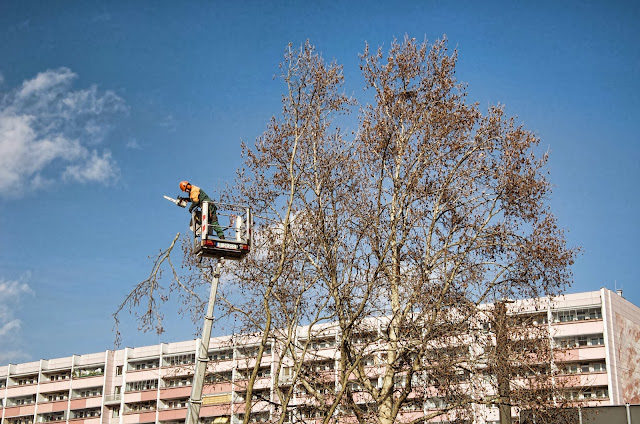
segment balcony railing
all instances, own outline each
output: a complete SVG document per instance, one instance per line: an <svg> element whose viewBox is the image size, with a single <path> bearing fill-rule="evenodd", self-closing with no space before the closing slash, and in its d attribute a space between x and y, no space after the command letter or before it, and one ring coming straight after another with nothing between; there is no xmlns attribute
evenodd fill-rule
<svg viewBox="0 0 640 424"><path fill-rule="evenodd" d="M118 404L121 400L121 394L109 394L105 395L105 403L113 403L118 402Z"/></svg>

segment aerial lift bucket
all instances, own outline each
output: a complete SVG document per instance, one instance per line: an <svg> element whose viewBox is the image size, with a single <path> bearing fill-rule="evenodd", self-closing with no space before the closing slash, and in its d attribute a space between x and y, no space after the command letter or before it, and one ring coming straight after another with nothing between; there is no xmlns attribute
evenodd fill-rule
<svg viewBox="0 0 640 424"><path fill-rule="evenodd" d="M193 253L198 257L222 258L231 259L240 259L250 252L253 221L251 208L247 206L221 203L215 203L217 210L217 218L209 215L209 202L203 202L201 209L194 209L190 228L193 232ZM229 225L223 225L226 221Z"/></svg>

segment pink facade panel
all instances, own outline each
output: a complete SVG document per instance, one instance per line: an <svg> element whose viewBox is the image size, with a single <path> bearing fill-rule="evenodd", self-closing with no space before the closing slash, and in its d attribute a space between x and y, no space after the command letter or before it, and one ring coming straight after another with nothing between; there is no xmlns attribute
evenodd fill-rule
<svg viewBox="0 0 640 424"><path fill-rule="evenodd" d="M218 373L231 370L234 369L233 362L232 360L228 360L224 361L220 361L210 362L207 364L207 368L208 372L218 372Z"/></svg>
<svg viewBox="0 0 640 424"><path fill-rule="evenodd" d="M233 383L230 382L226 383L217 383L214 385L208 385L208 384L203 387L203 394L214 394L231 392L232 390L232 384Z"/></svg>
<svg viewBox="0 0 640 424"><path fill-rule="evenodd" d="M606 358L606 348L603 346L594 346L592 347L585 347L570 349L561 352L556 355L556 361L569 362L584 361L602 359Z"/></svg>
<svg viewBox="0 0 640 424"><path fill-rule="evenodd" d="M122 418L122 422L125 424L136 424L140 422L141 415L140 414L132 413L127 413L129 414L125 414Z"/></svg>
<svg viewBox="0 0 640 424"><path fill-rule="evenodd" d="M35 405L27 405L29 406L9 407L5 408L4 413L4 418L12 417L29 415L33 415L35 412Z"/></svg>
<svg viewBox="0 0 640 424"><path fill-rule="evenodd" d="M77 389L93 387L101 386L103 385L104 377L103 375L97 376L75 378L72 381L72 388Z"/></svg>
<svg viewBox="0 0 640 424"><path fill-rule="evenodd" d="M182 409L177 409L163 410L159 411L159 421L181 420L185 420L187 413L187 408L180 408Z"/></svg>
<svg viewBox="0 0 640 424"><path fill-rule="evenodd" d="M158 395L158 394L157 390L148 390L150 391L145 391L140 393L140 400L143 401L147 401L156 400Z"/></svg>
<svg viewBox="0 0 640 424"><path fill-rule="evenodd" d="M127 378L126 376L128 382L146 380L157 380L159 371L158 369L148 369L144 370L131 370L127 371Z"/></svg>
<svg viewBox="0 0 640 424"><path fill-rule="evenodd" d="M164 389L160 389L160 399L169 399L176 398L187 397L191 394L191 390L192 390L191 386L185 386L181 387L172 388Z"/></svg>
<svg viewBox="0 0 640 424"><path fill-rule="evenodd" d="M75 399L70 401L70 409L74 410L77 409L81 409L86 408L87 400L85 399Z"/></svg>
<svg viewBox="0 0 640 424"><path fill-rule="evenodd" d="M60 381L50 382L45 382L40 384L40 393L49 392L54 392L61 391L69 389L71 380L64 380Z"/></svg>
<svg viewBox="0 0 640 424"><path fill-rule="evenodd" d="M156 420L156 413L155 411L153 412L145 412L139 415L139 421L140 423L144 423L155 422Z"/></svg>
<svg viewBox="0 0 640 424"><path fill-rule="evenodd" d="M252 408L252 412L260 412L269 411L270 409L270 405L266 402L262 401L264 402L259 402L253 405ZM246 406L246 403L242 402L244 403L236 403L234 406L234 410L236 414L243 414Z"/></svg>
<svg viewBox="0 0 640 424"><path fill-rule="evenodd" d="M271 385L271 379L270 377L267 377L263 378L257 378L254 384L254 389L260 389L269 388ZM241 390L241 391L246 389L248 382L248 380L240 380L235 382L236 390Z"/></svg>
<svg viewBox="0 0 640 424"><path fill-rule="evenodd" d="M124 398L124 402L127 403L136 402L140 402L142 398L141 393L139 392L132 392L128 393L125 393Z"/></svg>
<svg viewBox="0 0 640 424"><path fill-rule="evenodd" d="M261 402L252 407L252 411L257 412L261 412L268 411L272 408L271 407L268 402Z"/></svg>
<svg viewBox="0 0 640 424"><path fill-rule="evenodd" d="M48 413L53 411L53 403L49 402L51 403L42 403L38 405L38 413Z"/></svg>
<svg viewBox="0 0 640 424"><path fill-rule="evenodd" d="M188 367L190 368L185 368L185 366L181 366L176 368L170 367L164 367L159 369L159 376L165 378L171 378L187 376L193 376L193 366Z"/></svg>
<svg viewBox="0 0 640 424"><path fill-rule="evenodd" d="M226 416L230 415L231 411L231 405L227 404L217 405L202 406L200 414L201 417L222 416Z"/></svg>
<svg viewBox="0 0 640 424"><path fill-rule="evenodd" d="M102 397L89 397L91 398L86 398L86 407L89 408L98 407L102 406Z"/></svg>
<svg viewBox="0 0 640 424"><path fill-rule="evenodd" d="M580 379L578 384L583 387L596 386L608 386L608 377L606 373L600 373L598 374L586 374L580 375Z"/></svg>
<svg viewBox="0 0 640 424"><path fill-rule="evenodd" d="M553 333L555 337L571 336L581 334L598 334L603 333L604 329L603 319L594 320L578 321L560 323L555 323L553 326Z"/></svg>
<svg viewBox="0 0 640 424"><path fill-rule="evenodd" d="M6 394L7 398L25 396L29 395L36 394L38 390L38 385L25 385L23 386L11 386L6 388Z"/></svg>
<svg viewBox="0 0 640 424"><path fill-rule="evenodd" d="M68 401L60 401L56 402L51 402L44 405L50 406L50 410L49 411L53 412L66 411L68 406ZM38 409L38 413L39 413L43 412L40 405L39 405Z"/></svg>
<svg viewBox="0 0 640 424"><path fill-rule="evenodd" d="M595 347L588 347L579 349L578 356L580 360L587 360L604 359L606 356L606 348L603 346L599 346Z"/></svg>
<svg viewBox="0 0 640 424"><path fill-rule="evenodd" d="M43 414L49 412L67 411L68 402L65 400L58 402L52 402L42 403L38 405L38 414Z"/></svg>

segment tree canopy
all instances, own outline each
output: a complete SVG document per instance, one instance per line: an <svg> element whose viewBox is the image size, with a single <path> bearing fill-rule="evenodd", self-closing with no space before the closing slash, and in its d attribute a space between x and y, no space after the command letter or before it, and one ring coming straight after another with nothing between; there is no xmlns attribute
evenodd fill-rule
<svg viewBox="0 0 640 424"><path fill-rule="evenodd" d="M325 61L310 43L287 48L279 75L286 86L280 114L274 116L254 145L243 145L244 165L227 197L251 205L257 214L253 249L247 259L224 267L234 277L223 286L219 305L239 322L238 334L258 335L258 360L245 389L250 400L262 353L270 345L276 349L275 421L288 421L295 392L301 390L310 398L307 406L326 422L337 422L345 413L361 422L421 422L445 414L451 419L471 419L474 405L498 403L498 396L485 388L499 383L485 374L502 363L494 359L496 336L482 323L497 322L493 306L505 301L559 295L571 281L570 267L578 249L567 247L563 232L548 205L547 153L539 151L539 138L507 115L504 105L491 106L485 111L467 100L467 89L455 76L457 52L448 48L447 39L421 43L408 37L393 41L388 50L365 48L359 59L368 103L344 94L342 65ZM201 271L207 273L207 264L194 263L186 248L186 268L197 273L171 287L180 291L188 305L198 305L194 292ZM519 348L518 367L552 362L548 348ZM530 326L510 338L548 345L548 340ZM147 289L158 282L153 276L140 287L139 298L152 309L159 307ZM317 343L330 337L336 342L335 356L324 356ZM515 394L510 404L540 403L540 398ZM154 326L153 313L145 325ZM249 401L244 420L249 420Z"/></svg>

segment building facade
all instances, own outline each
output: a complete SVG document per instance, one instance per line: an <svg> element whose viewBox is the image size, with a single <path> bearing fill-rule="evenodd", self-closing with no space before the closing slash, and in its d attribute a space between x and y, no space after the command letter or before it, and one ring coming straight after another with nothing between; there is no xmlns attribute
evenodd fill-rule
<svg viewBox="0 0 640 424"><path fill-rule="evenodd" d="M0 382L1 424L28 424L44 422L63 422L95 424L174 423L184 422L190 393L195 355L199 340L187 341L73 356L0 366ZM587 405L623 405L627 403L640 403L640 308L625 300L622 295L603 288L597 291L566 295L539 303L546 305L544 324L550 326L554 343L565 348L557 365L575 384L566 395ZM255 364L256 344L246 340L241 343L234 337L211 338L209 353L209 363L200 418L202 424L235 424L242 419L246 403L243 386ZM273 400L275 349L267 349L260 366L254 390L254 399ZM338 334L325 333L314 344L325 358L335 358ZM252 408L251 422L267 421L274 412L274 403L260 401ZM484 407L478 413L486 423L498 422L498 408ZM316 365L330 374L336 367L331 361L322 361ZM315 417L302 413L291 415L291 420L315 421ZM280 371L279 381L286 383L286 368ZM302 338L306 328L300 328Z"/></svg>

